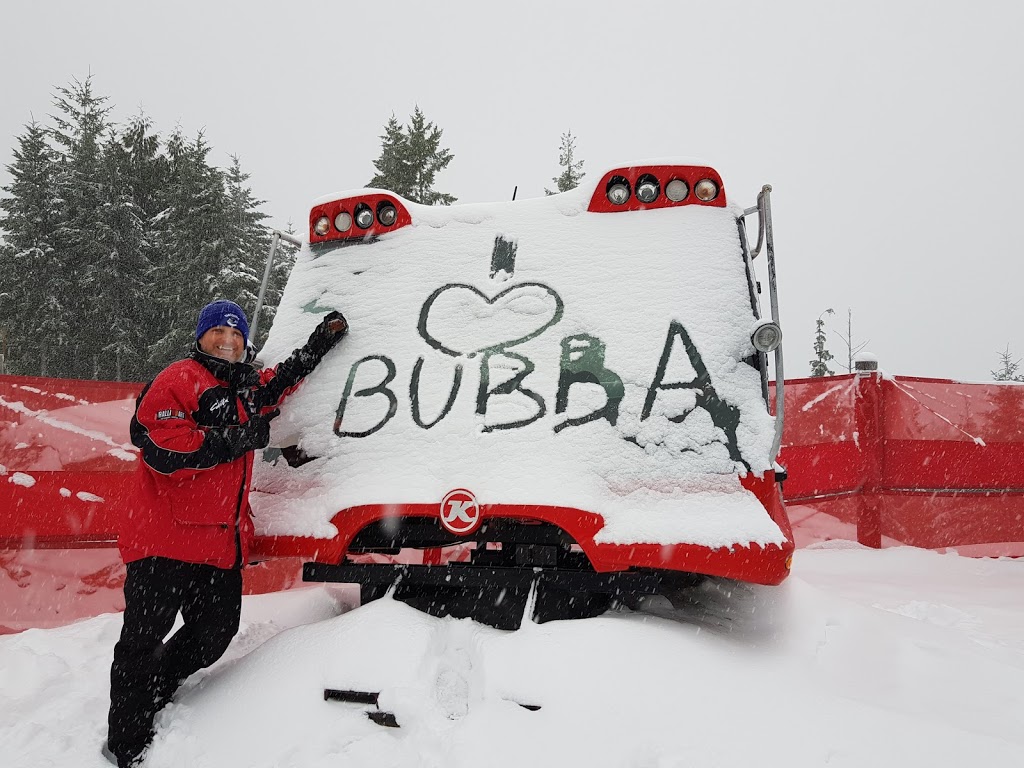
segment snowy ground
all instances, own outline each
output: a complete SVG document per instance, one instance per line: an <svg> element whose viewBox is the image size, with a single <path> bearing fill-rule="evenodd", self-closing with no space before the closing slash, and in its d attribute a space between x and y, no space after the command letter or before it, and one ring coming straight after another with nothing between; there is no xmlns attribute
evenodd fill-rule
<svg viewBox="0 0 1024 768"><path fill-rule="evenodd" d="M616 611L591 620L525 626L507 633L464 620L434 619L388 598L354 610L351 589L318 587L245 599L242 630L221 663L193 677L162 716L147 767L384 766L741 766L783 767L1019 765L1024 742L1024 560L973 559L906 548L872 550L834 541L799 551L793 576L780 588L713 585L693 595L693 605L678 611L656 600L641 612ZM105 730L108 669L121 615L107 614L55 629L34 629L0 638L0 740L3 766L103 768L98 752ZM374 725L359 705L323 701L324 687L380 691L381 707L395 713L400 729Z"/></svg>

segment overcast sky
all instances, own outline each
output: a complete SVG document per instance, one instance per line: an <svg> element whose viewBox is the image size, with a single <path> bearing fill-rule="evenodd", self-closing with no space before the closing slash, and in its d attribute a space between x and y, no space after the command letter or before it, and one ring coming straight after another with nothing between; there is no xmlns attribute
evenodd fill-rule
<svg viewBox="0 0 1024 768"><path fill-rule="evenodd" d="M721 171L730 199L751 206L762 184L771 183L788 377L807 375L816 317L831 306L829 327L845 334L847 308L853 311L853 333L890 373L985 380L1004 348L1024 358L1020 213L1024 208L1024 55L1019 40L1024 4L1013 2L828 2L824 0L775 0L771 2L601 1L488 3L480 0L363 2L91 2L51 0L45 3L4 3L0 24L7 32L0 54L0 165L10 164L15 138L32 117L48 123L54 87L92 73L96 92L109 97L119 122L143 109L163 135L179 124L189 136L203 128L220 166L237 153L274 225L304 228L310 201L327 193L364 186L371 178L383 125L393 112L403 122L417 105L441 127L454 159L435 187L470 203L537 196L556 174L560 133L572 129L588 175L597 176L617 164L673 155L701 157ZM846 344L832 332L829 347L845 364Z"/></svg>

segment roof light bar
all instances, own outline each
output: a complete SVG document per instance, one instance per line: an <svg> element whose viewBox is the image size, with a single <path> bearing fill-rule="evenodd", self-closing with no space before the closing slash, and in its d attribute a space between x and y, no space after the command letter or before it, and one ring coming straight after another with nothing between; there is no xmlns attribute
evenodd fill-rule
<svg viewBox="0 0 1024 768"><path fill-rule="evenodd" d="M596 184L587 210L596 213L607 213L623 211L633 211L682 206L708 206L722 208L727 207L726 191L719 173L713 167L702 165L668 164L643 164L616 168L607 171Z"/></svg>

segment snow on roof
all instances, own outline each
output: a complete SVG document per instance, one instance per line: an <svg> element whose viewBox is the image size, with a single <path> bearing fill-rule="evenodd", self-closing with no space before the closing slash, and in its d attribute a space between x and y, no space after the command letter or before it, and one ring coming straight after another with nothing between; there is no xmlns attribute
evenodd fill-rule
<svg viewBox="0 0 1024 768"><path fill-rule="evenodd" d="M769 469L774 423L762 402L759 373L741 359L753 353L749 337L754 318L737 229L738 209L694 205L632 212L588 213L591 185L565 194L510 203L428 207L406 202L413 223L370 242L301 249L261 358L276 363L302 344L326 312L340 309L350 321L350 333L285 405L274 425L274 445L296 444L318 460L299 468L258 466L254 504L261 533L328 537L335 533L328 521L341 509L363 504L438 503L452 488L469 488L481 503L567 506L600 513L607 523L598 539L616 542L691 543L717 547L741 543L781 543L784 536L753 495L741 487L737 475Z"/></svg>

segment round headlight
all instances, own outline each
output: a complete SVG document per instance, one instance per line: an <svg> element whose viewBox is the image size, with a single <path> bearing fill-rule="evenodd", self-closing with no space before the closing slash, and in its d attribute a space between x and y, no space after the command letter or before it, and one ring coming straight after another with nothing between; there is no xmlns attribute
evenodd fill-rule
<svg viewBox="0 0 1024 768"><path fill-rule="evenodd" d="M373 224L374 216L369 207L362 203L356 208L355 221L358 226L363 229L367 229Z"/></svg>
<svg viewBox="0 0 1024 768"><path fill-rule="evenodd" d="M695 195L702 201L707 202L714 200L718 195L719 191L718 186L715 182L709 179L703 179L695 184L694 191Z"/></svg>
<svg viewBox="0 0 1024 768"><path fill-rule="evenodd" d="M346 232L351 228L352 222L352 216L348 212L342 211L337 214L334 219L334 223L335 229L339 232Z"/></svg>
<svg viewBox="0 0 1024 768"><path fill-rule="evenodd" d="M614 205L623 205L629 200L630 194L630 187L627 180L620 176L616 176L609 180L606 190L607 199Z"/></svg>
<svg viewBox="0 0 1024 768"><path fill-rule="evenodd" d="M776 323L772 321L762 321L755 328L751 335L751 340L752 344L757 351L765 353L773 351L781 344L782 334L780 326Z"/></svg>
<svg viewBox="0 0 1024 768"><path fill-rule="evenodd" d="M651 203L655 201L659 195L660 191L660 186L657 180L653 175L645 174L638 179L636 189L636 196L639 201L643 203Z"/></svg>
<svg viewBox="0 0 1024 768"><path fill-rule="evenodd" d="M673 202L678 202L683 200L689 195L689 188L686 181L679 179L674 179L666 185L665 190L666 197Z"/></svg>
<svg viewBox="0 0 1024 768"><path fill-rule="evenodd" d="M321 216L314 224L313 229L314 233L319 236L326 236L330 230L330 219L326 216Z"/></svg>
<svg viewBox="0 0 1024 768"><path fill-rule="evenodd" d="M388 227L394 224L397 219L397 210L393 204L383 202L378 205L377 214L378 220L382 226Z"/></svg>

